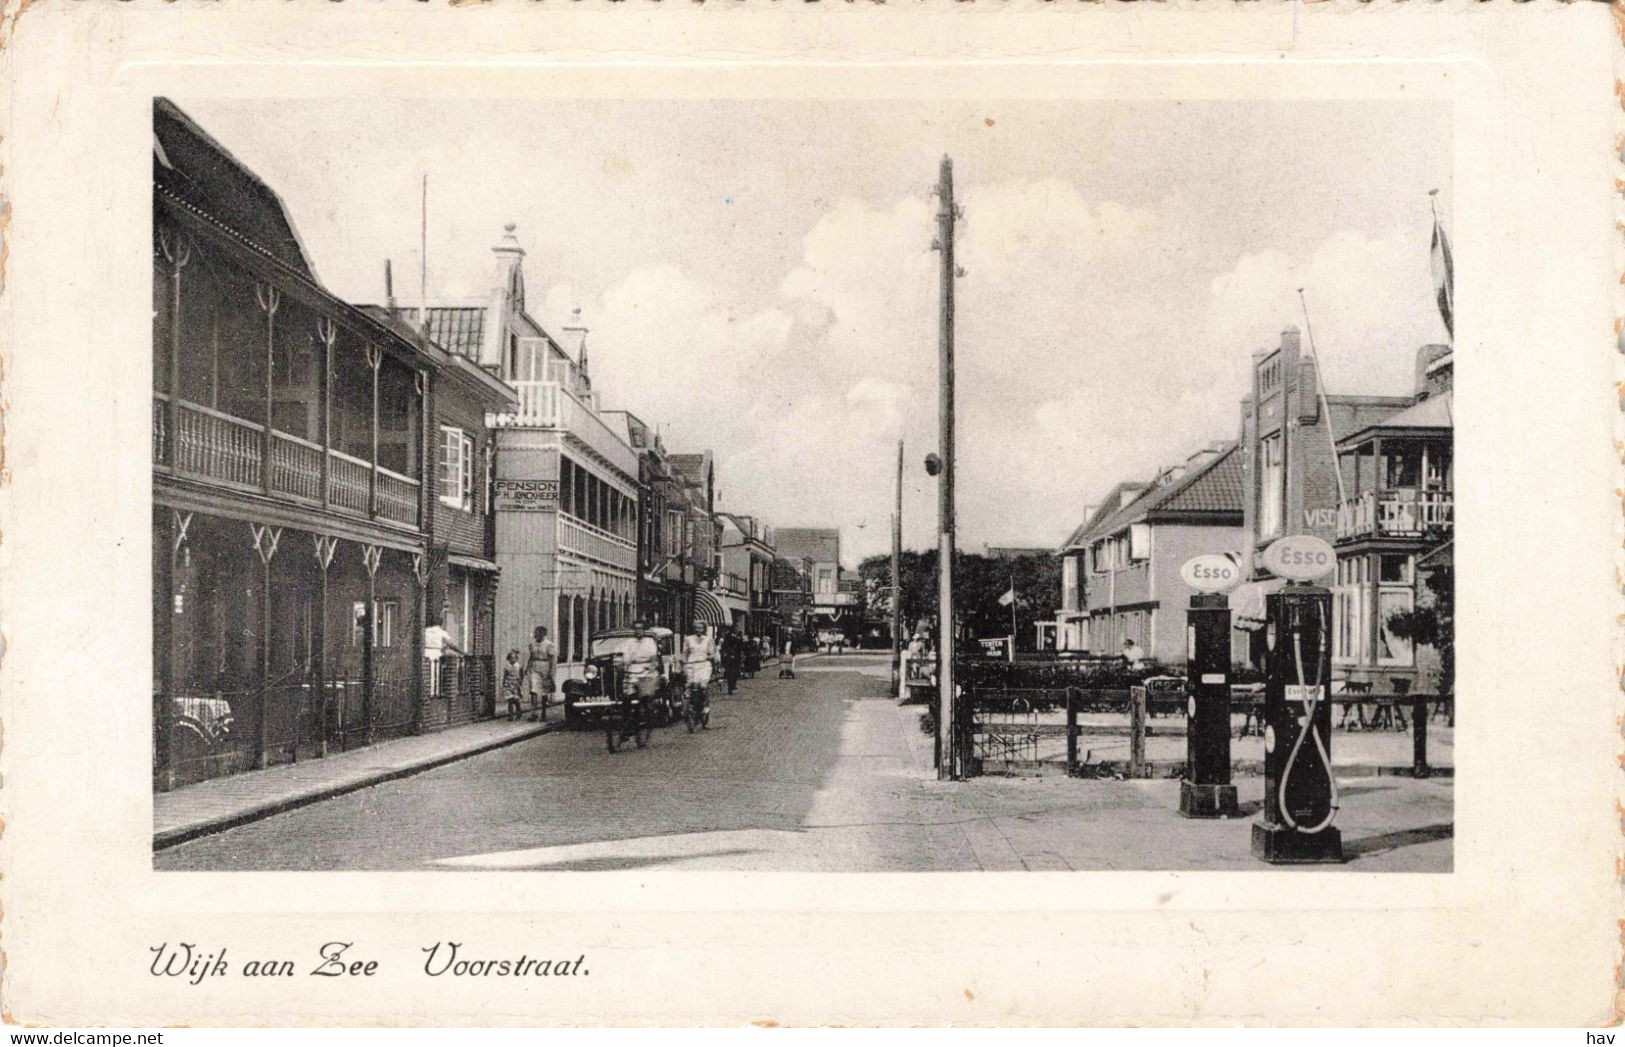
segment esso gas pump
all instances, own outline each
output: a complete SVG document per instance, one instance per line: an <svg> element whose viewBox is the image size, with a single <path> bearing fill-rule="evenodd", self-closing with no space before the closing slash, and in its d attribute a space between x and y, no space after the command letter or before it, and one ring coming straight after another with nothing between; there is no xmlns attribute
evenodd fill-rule
<svg viewBox="0 0 1625 1047"><path fill-rule="evenodd" d="M1274 863L1342 862L1340 832L1332 825L1338 810L1339 795L1331 760L1330 643L1332 632L1330 592L1321 586L1294 582L1266 598L1267 673L1264 710L1265 790L1262 820L1253 824L1251 849L1255 857Z"/></svg>
<svg viewBox="0 0 1625 1047"><path fill-rule="evenodd" d="M1186 768L1180 789L1179 814L1193 818L1229 818L1238 815L1237 792L1231 781L1230 717L1231 613L1225 591L1241 581L1240 558L1231 555L1204 554L1184 563L1180 577L1194 590L1187 612L1187 657L1186 670L1187 726Z"/></svg>

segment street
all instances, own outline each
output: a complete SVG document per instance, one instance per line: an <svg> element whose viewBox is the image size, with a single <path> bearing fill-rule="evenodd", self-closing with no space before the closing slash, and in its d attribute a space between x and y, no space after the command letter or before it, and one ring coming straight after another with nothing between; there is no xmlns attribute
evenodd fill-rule
<svg viewBox="0 0 1625 1047"><path fill-rule="evenodd" d="M931 767L931 741L918 727L919 707L899 707L889 698L887 654L802 657L796 681L776 680L773 669L742 683L737 695L715 697L710 730L691 735L680 725L655 730L650 748L608 754L601 731L555 732L161 851L154 857L158 869L429 869L586 871L648 868L784 871L891 871L1268 868L1249 857L1247 821L1194 822L1177 816L1178 782L986 777L963 783L938 782ZM1450 871L1452 782L1368 777L1345 783L1341 826L1351 870ZM1261 778L1238 779L1244 816L1257 812Z"/></svg>

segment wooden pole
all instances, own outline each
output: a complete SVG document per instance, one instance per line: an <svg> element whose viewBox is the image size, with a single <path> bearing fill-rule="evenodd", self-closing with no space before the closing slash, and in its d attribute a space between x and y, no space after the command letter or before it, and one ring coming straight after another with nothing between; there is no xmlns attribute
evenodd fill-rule
<svg viewBox="0 0 1625 1047"><path fill-rule="evenodd" d="M954 667L956 648L953 584L955 549L954 457L954 284L957 275L954 257L954 234L957 211L953 195L952 160L944 155L939 173L938 249L940 254L939 381L939 449L942 470L939 479L939 699L938 722L940 758L938 762L938 778L959 780L964 773L958 757Z"/></svg>
<svg viewBox="0 0 1625 1047"><path fill-rule="evenodd" d="M904 443L899 439L898 446L894 514L892 524L891 584L892 588L892 664L894 677L900 681L902 641L901 636L901 606L902 596L900 576L901 535L902 521L902 486Z"/></svg>

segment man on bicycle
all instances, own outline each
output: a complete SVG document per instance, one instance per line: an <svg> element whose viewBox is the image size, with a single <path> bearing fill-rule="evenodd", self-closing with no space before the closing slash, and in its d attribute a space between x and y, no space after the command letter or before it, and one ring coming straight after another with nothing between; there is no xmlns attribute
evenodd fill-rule
<svg viewBox="0 0 1625 1047"><path fill-rule="evenodd" d="M629 646L626 655L626 669L628 678L640 703L650 701L657 693L659 681L660 655L658 644L653 635L646 632L644 622L638 621L633 623L636 635Z"/></svg>
<svg viewBox="0 0 1625 1047"><path fill-rule="evenodd" d="M707 689L712 677L714 652L710 641L703 631L703 627L697 627L694 633L684 638L683 649L684 670L688 689L695 701L703 705L707 700Z"/></svg>

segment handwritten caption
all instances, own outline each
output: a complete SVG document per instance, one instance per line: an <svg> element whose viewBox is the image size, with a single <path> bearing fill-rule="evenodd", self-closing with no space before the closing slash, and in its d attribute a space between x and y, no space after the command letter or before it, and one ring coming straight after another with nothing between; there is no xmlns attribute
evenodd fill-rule
<svg viewBox="0 0 1625 1047"><path fill-rule="evenodd" d="M353 942L333 941L322 944L312 956L298 961L286 958L254 958L238 963L230 957L226 947L215 949L184 942L162 944L148 948L153 955L149 973L155 977L180 979L195 987L210 978L251 977L294 977L367 978L379 975L383 961L363 954ZM422 973L430 978L545 977L584 977L589 974L584 953L573 958L521 955L489 957L475 954L459 942L440 941L423 948Z"/></svg>

